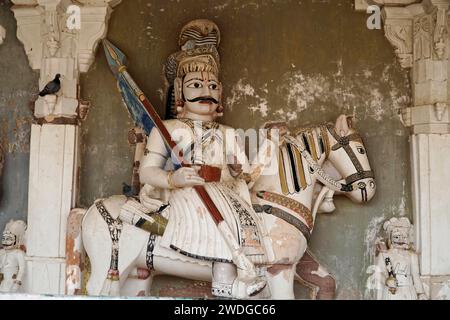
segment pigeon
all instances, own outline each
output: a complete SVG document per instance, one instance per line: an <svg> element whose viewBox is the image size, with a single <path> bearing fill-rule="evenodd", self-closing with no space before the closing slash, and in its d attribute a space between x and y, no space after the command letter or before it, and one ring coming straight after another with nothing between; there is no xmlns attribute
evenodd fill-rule
<svg viewBox="0 0 450 320"><path fill-rule="evenodd" d="M57 93L61 88L61 84L60 80L59 80L61 76L60 74L56 74L55 79L48 83L45 87L39 94L39 96L44 97L44 96Z"/></svg>

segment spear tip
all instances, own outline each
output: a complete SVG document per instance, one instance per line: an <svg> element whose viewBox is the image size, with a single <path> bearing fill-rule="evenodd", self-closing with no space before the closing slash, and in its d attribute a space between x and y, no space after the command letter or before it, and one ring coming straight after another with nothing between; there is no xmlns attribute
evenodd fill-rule
<svg viewBox="0 0 450 320"><path fill-rule="evenodd" d="M107 39L103 39L102 42L108 64L113 73L116 75L118 74L118 70L126 64L126 58L125 54L121 51L109 41Z"/></svg>

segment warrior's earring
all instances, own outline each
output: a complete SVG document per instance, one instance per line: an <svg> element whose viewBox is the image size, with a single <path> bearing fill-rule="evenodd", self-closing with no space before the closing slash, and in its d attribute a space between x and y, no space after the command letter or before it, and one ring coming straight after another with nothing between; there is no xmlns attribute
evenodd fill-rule
<svg viewBox="0 0 450 320"><path fill-rule="evenodd" d="M180 78L176 78L174 82L175 103L175 104L177 116L180 116L184 111L185 101L183 100L182 87L182 79Z"/></svg>
<svg viewBox="0 0 450 320"><path fill-rule="evenodd" d="M217 117L218 118L223 117L224 110L225 108L220 104L217 109L216 111Z"/></svg>
<svg viewBox="0 0 450 320"><path fill-rule="evenodd" d="M223 114L225 109L222 103L222 92L223 88L221 83L219 83L219 102L218 106L216 110L217 117L223 117Z"/></svg>
<svg viewBox="0 0 450 320"><path fill-rule="evenodd" d="M185 103L183 100L177 100L176 103L176 113L179 114L183 112L184 111L184 107Z"/></svg>

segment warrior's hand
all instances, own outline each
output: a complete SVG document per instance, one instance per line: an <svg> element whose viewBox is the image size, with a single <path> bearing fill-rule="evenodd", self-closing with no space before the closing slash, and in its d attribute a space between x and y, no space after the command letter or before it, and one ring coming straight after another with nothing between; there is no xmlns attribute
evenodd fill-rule
<svg viewBox="0 0 450 320"><path fill-rule="evenodd" d="M237 177L238 176L243 172L243 168L242 164L239 164L238 161L237 157L232 155L229 155L228 158L228 165L230 172L233 177Z"/></svg>
<svg viewBox="0 0 450 320"><path fill-rule="evenodd" d="M139 196L141 204L145 206L151 213L158 212L163 205L165 205L162 201L153 198L144 193L141 193Z"/></svg>
<svg viewBox="0 0 450 320"><path fill-rule="evenodd" d="M179 169L172 174L168 176L169 184L175 188L191 187L199 185L205 185L205 180L198 175L198 169L193 168L189 167L184 167Z"/></svg>

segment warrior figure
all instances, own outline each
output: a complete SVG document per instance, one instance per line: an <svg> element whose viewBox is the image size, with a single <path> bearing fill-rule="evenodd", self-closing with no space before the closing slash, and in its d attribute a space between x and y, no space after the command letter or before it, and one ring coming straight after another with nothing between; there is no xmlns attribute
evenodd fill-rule
<svg viewBox="0 0 450 320"><path fill-rule="evenodd" d="M261 222L251 206L249 189L243 178L243 167L248 166L244 152L233 129L220 124L215 121L223 112L221 101L222 86L219 80L220 63L217 48L220 41L220 31L214 23L208 20L196 20L189 23L182 29L179 41L182 50L170 56L165 67L165 75L170 86L169 103L176 114L176 119L166 120L165 125L184 157L193 167L180 167L171 160L171 150L167 149L159 131L155 128L151 131L140 169L141 182L163 191L169 204L169 220L160 244L161 247L177 251L182 257L193 258L212 264L213 279L212 288L213 295L222 297L245 298L256 295L264 289L266 282L265 278L259 275L254 264L263 262L265 256L261 226ZM194 188L199 185L204 186L223 218L222 225L217 226L215 221Z"/></svg>
<svg viewBox="0 0 450 320"><path fill-rule="evenodd" d="M386 222L383 227L386 232L388 237L387 246L387 250L381 251L377 258L377 268L381 289L377 291L377 300L423 300L427 299L420 276L419 268L418 255L413 250L411 246L410 236L412 226L408 218L402 218L393 218Z"/></svg>
<svg viewBox="0 0 450 320"><path fill-rule="evenodd" d="M0 270L2 277L0 288L0 292L9 293L17 292L21 285L25 270L25 254L21 247L23 243L23 239L27 225L22 221L15 221L11 220L6 226L2 238L3 249L0 250Z"/></svg>

